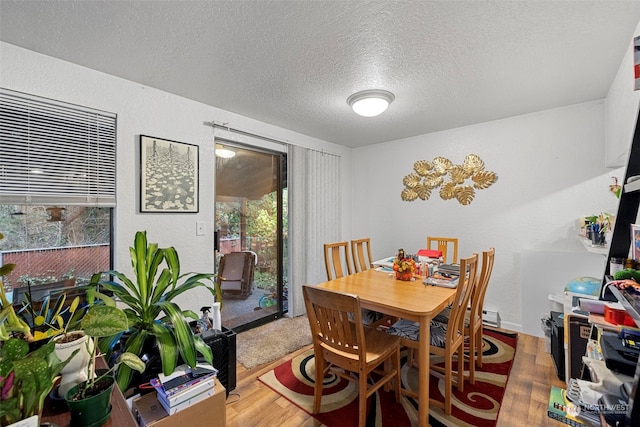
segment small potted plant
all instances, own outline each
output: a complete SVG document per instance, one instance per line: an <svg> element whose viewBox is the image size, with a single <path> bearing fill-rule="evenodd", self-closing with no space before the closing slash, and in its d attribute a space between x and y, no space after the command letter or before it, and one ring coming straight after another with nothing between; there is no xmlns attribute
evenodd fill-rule
<svg viewBox="0 0 640 427"><path fill-rule="evenodd" d="M45 400L58 378L61 371L69 360L62 361L56 356L53 342L48 343L32 351L29 344L33 339L29 325L17 315L6 297L3 284L0 280L0 425L11 425L19 422L21 426L38 426ZM0 276L7 274L13 269L14 264L6 264L0 267Z"/></svg>
<svg viewBox="0 0 640 427"><path fill-rule="evenodd" d="M125 331L129 328L126 314L120 309L116 307L114 301L104 297L105 304L96 304L91 306L83 318L80 325L85 334L95 341L90 350L91 358L87 372L88 379L70 388L65 395L65 399L69 407L71 418L71 426L100 426L110 418L111 408L110 399L115 380L113 374L123 362L129 368L143 373L145 366L144 362L135 354L126 352L121 354L117 362L110 368L98 375L93 373L98 352L98 339L114 335Z"/></svg>

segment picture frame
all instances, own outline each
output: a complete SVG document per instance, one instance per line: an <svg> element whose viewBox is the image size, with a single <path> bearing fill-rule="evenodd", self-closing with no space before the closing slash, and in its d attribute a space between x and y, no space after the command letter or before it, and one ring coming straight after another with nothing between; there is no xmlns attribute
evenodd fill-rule
<svg viewBox="0 0 640 427"><path fill-rule="evenodd" d="M140 213L197 213L199 209L199 146L145 135L140 135Z"/></svg>
<svg viewBox="0 0 640 427"><path fill-rule="evenodd" d="M633 260L637 261L640 260L640 225L636 224L631 224L631 251Z"/></svg>

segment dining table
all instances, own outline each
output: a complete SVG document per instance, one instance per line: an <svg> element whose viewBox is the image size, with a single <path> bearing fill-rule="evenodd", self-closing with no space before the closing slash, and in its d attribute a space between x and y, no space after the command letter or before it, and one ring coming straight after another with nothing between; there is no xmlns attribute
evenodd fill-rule
<svg viewBox="0 0 640 427"><path fill-rule="evenodd" d="M455 289L423 284L421 278L417 276L414 280L408 281L397 280L393 274L385 271L378 271L373 268L361 272L345 276L318 284L322 288L355 295L359 297L362 308L373 310L396 317L418 322L420 331L418 356L420 369L418 370L419 388L418 392L419 416L419 426L428 427L429 402L430 324L431 319L454 300Z"/></svg>

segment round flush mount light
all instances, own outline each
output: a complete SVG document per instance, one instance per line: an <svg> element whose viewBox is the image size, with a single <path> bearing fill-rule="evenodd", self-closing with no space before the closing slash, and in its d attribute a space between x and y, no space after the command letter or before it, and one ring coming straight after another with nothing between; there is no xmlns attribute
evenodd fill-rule
<svg viewBox="0 0 640 427"><path fill-rule="evenodd" d="M365 117L374 117L384 112L395 98L392 93L384 90L365 90L356 93L348 97L347 102L351 107L355 113Z"/></svg>
<svg viewBox="0 0 640 427"><path fill-rule="evenodd" d="M215 153L216 156L222 158L226 159L233 158L236 154L235 152L229 149L225 148L220 144L216 144Z"/></svg>

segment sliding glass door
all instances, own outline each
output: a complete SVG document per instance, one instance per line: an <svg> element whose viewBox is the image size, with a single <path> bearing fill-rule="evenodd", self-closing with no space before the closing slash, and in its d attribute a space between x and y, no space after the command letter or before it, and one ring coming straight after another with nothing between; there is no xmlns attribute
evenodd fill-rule
<svg viewBox="0 0 640 427"><path fill-rule="evenodd" d="M215 224L216 236L216 269L223 255L235 252L249 252L253 258L250 275L245 271L244 277L251 281L250 292L238 292L231 289L223 292L222 322L224 326L237 332L277 319L287 311L287 275L285 270L287 253L286 229L287 194L286 181L286 154L236 144L216 138Z"/></svg>

